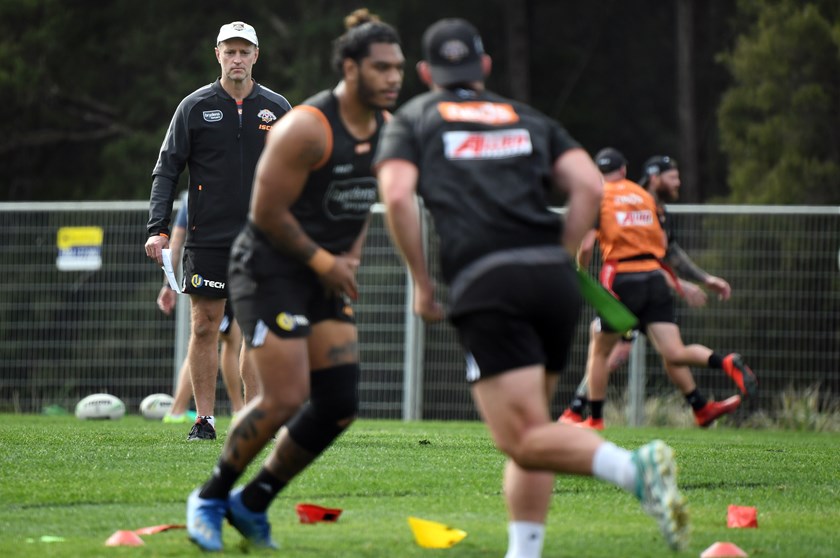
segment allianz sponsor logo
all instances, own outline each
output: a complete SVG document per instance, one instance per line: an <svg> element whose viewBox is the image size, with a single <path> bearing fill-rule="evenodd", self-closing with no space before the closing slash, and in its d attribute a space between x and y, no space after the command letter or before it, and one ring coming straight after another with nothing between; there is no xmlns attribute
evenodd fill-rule
<svg viewBox="0 0 840 558"><path fill-rule="evenodd" d="M451 160L496 159L507 158L517 156L530 155L533 151L530 135L527 129L510 129L504 130L480 132L452 131L443 134L445 156Z"/></svg>
<svg viewBox="0 0 840 558"><path fill-rule="evenodd" d="M223 120L223 114L221 110L211 110L209 111L203 111L202 115L204 120L208 122L217 122Z"/></svg>
<svg viewBox="0 0 840 558"><path fill-rule="evenodd" d="M225 288L225 282L210 280L204 278L198 274L194 274L191 278L191 285L195 288L203 288L203 287L222 290Z"/></svg>
<svg viewBox="0 0 840 558"><path fill-rule="evenodd" d="M639 210L641 211L616 212L617 223L621 226L651 226L654 222L654 216L650 210Z"/></svg>

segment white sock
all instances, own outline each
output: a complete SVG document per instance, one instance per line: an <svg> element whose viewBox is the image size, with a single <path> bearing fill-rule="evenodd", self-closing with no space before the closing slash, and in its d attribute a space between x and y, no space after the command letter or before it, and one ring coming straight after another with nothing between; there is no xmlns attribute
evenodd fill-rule
<svg viewBox="0 0 840 558"><path fill-rule="evenodd" d="M537 523L522 521L514 521L509 523L508 527L509 537L509 546L505 558L540 558L544 541L545 529L545 525Z"/></svg>
<svg viewBox="0 0 840 558"><path fill-rule="evenodd" d="M203 418L207 420L214 429L215 429L215 417L213 416L201 416L197 418Z"/></svg>
<svg viewBox="0 0 840 558"><path fill-rule="evenodd" d="M637 473L636 467L632 460L632 453L628 450L621 448L610 442L604 442L597 448L593 460L593 474L596 478L607 481L634 494L636 489Z"/></svg>

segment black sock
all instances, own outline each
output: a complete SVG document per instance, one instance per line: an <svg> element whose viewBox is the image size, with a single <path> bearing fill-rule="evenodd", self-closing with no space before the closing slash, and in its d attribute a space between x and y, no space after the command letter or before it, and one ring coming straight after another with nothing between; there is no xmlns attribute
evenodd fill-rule
<svg viewBox="0 0 840 558"><path fill-rule="evenodd" d="M717 353L713 352L710 356L708 360L708 367L714 369L723 369L723 357Z"/></svg>
<svg viewBox="0 0 840 558"><path fill-rule="evenodd" d="M582 416L588 403L588 399L584 396L576 396L573 400L570 407L571 411L572 411Z"/></svg>
<svg viewBox="0 0 840 558"><path fill-rule="evenodd" d="M263 467L250 483L246 485L241 494L243 505L251 511L260 513L265 512L276 495L285 487L286 483L279 479L268 471Z"/></svg>
<svg viewBox="0 0 840 558"><path fill-rule="evenodd" d="M225 499L241 473L225 462L220 460L214 469L211 477L203 486L198 496L205 499Z"/></svg>
<svg viewBox="0 0 840 558"><path fill-rule="evenodd" d="M604 402L603 400L599 401L589 400L590 410L590 416L593 420L602 419L603 417L603 408Z"/></svg>
<svg viewBox="0 0 840 558"><path fill-rule="evenodd" d="M685 395L686 400L691 406L693 410L697 411L701 409L706 405L707 401L703 395L696 388L690 393Z"/></svg>

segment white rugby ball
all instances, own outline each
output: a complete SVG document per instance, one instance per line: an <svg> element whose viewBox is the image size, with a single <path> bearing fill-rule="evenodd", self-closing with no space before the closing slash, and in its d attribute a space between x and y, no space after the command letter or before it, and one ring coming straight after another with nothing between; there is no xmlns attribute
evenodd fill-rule
<svg viewBox="0 0 840 558"><path fill-rule="evenodd" d="M140 411L144 418L151 420L161 420L172 407L174 399L171 395L164 393L157 393L150 395L143 399L140 405Z"/></svg>
<svg viewBox="0 0 840 558"><path fill-rule="evenodd" d="M98 393L87 396L78 402L75 409L75 414L78 419L106 419L117 420L122 418L125 413L125 405L120 399L112 395L104 393Z"/></svg>

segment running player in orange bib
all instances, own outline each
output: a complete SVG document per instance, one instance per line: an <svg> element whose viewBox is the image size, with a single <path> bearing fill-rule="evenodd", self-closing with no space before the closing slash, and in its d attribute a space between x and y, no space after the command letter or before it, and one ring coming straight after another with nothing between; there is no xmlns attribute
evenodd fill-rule
<svg viewBox="0 0 840 558"><path fill-rule="evenodd" d="M729 298L729 284L698 269L676 244L669 241L667 214L664 207L651 192L626 178L626 161L621 153L611 148L604 148L594 158L606 180L597 227L583 240L579 257L581 265L588 265L596 238L604 261L600 278L603 285L617 296L639 319L639 329L646 334L661 357L667 374L692 407L697 425L707 427L724 414L734 412L745 398L753 394L757 386L754 374L738 354L721 355L702 345L685 345L676 322L674 291L685 297L690 306L703 306L706 294L693 283L678 278L666 260L671 261L683 276L700 281L723 298ZM597 319L591 331L587 368L590 416L578 425L600 430L604 428L603 407L610 370L607 360L624 333L612 331L605 322ZM741 393L719 402L709 402L697 387L689 366L722 369L731 377ZM650 159L645 166L645 183L654 180L672 202L679 187L679 173L675 161L669 157L659 156Z"/></svg>

